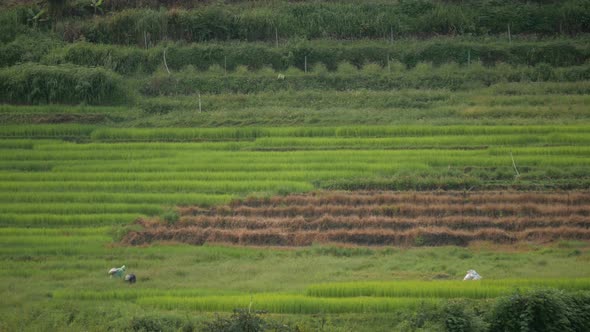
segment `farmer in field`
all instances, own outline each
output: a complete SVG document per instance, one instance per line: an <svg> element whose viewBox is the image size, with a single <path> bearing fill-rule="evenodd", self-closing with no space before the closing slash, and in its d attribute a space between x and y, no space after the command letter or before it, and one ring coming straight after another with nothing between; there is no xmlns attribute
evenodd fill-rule
<svg viewBox="0 0 590 332"><path fill-rule="evenodd" d="M468 270L466 275L463 280L481 280L481 276L474 270Z"/></svg>
<svg viewBox="0 0 590 332"><path fill-rule="evenodd" d="M122 277L126 270L126 266L124 264L122 267L118 268L111 268L108 272L108 273L112 279L113 276L121 278Z"/></svg>

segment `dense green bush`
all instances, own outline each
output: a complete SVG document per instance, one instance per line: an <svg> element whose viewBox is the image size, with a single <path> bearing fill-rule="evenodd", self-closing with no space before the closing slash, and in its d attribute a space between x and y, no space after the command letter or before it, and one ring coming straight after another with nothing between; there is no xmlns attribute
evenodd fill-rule
<svg viewBox="0 0 590 332"><path fill-rule="evenodd" d="M167 331L174 332L178 331L189 332L196 330L192 322L184 320L178 317L172 316L145 316L141 317L135 317L130 320L129 327L125 330L141 332L163 332Z"/></svg>
<svg viewBox="0 0 590 332"><path fill-rule="evenodd" d="M525 293L518 292L510 296L499 299L496 303L492 313L490 331L519 332L528 331L543 332L547 331L564 332L581 332L590 330L590 315L587 310L590 305L590 297L587 293L569 294L555 290L538 290Z"/></svg>
<svg viewBox="0 0 590 332"><path fill-rule="evenodd" d="M487 326L484 320L483 312L471 302L451 300L445 304L442 310L443 314L446 331L451 332L483 332L487 330Z"/></svg>
<svg viewBox="0 0 590 332"><path fill-rule="evenodd" d="M57 103L76 104L83 103L95 105L111 105L131 102L131 94L118 75L101 68L88 68L71 65L50 66L28 63L0 69L0 102L19 104L38 104Z"/></svg>
<svg viewBox="0 0 590 332"><path fill-rule="evenodd" d="M39 33L31 32L27 35L21 34L16 36L14 40L5 44L0 44L0 67L4 67L11 66L18 63L33 62L39 62L43 56L44 56L52 50L63 46L63 42L54 38L42 35Z"/></svg>
<svg viewBox="0 0 590 332"><path fill-rule="evenodd" d="M569 0L563 3L544 3L505 1L485 1L473 0L459 3L444 3L432 1L401 1L396 4L386 2L352 3L327 2L321 3L278 3L271 5L214 5L200 6L190 10L182 9L159 10L149 9L128 9L82 22L77 28L84 37L93 42L106 43L149 45L166 39L193 42L220 40L274 41L277 35L281 38L299 37L308 39L325 38L347 39L378 38L388 39L411 35L506 34L509 25L512 34L530 33L543 34L576 34L590 32L590 0Z"/></svg>
<svg viewBox="0 0 590 332"><path fill-rule="evenodd" d="M418 88L462 90L482 87L505 82L534 82L555 81L564 82L586 80L590 79L590 66L586 65L554 69L546 64L540 64L534 67L522 66L515 67L504 65L493 67L485 67L479 64L461 67L453 64L434 66L428 63L421 63L412 69L392 72L374 65L368 66L351 74L343 74L339 72L327 72L324 66L320 69L316 66L308 73L287 74L283 79L278 79L277 74L267 70L242 74L207 72L197 72L193 70L178 72L171 75L160 72L145 80L141 89L142 93L148 96L193 94L197 92L213 94L226 93L248 93L272 91L318 89L327 89L341 91L362 89L377 90L394 90L412 88Z"/></svg>
<svg viewBox="0 0 590 332"><path fill-rule="evenodd" d="M285 2L246 4L211 4L194 6L198 1L192 3L162 0L107 1L97 8L93 7L89 1L70 1L63 13L65 22L77 20L77 24L67 24L67 31L62 30L62 36L68 40L82 36L91 42L124 44L151 45L163 40L180 40L194 42L213 40L223 40L274 41L277 34L281 39L299 37L308 39L325 38L349 39L372 38L395 39L410 35L507 34L509 24L511 34L576 34L590 32L590 0L544 1L501 1L474 0L457 2L451 1L441 2L433 0L417 1L411 0L394 3L388 1L356 2L301 2L297 3ZM41 8L23 7L17 10L7 11L0 18L3 33L0 42L11 41L22 26L48 29L52 18L45 14L41 20L36 16Z"/></svg>
<svg viewBox="0 0 590 332"><path fill-rule="evenodd" d="M178 212L174 210L170 209L161 214L160 217L162 220L171 225L175 224L179 220L180 216Z"/></svg>
<svg viewBox="0 0 590 332"><path fill-rule="evenodd" d="M103 67L121 74L132 74L145 72L150 73L156 70L159 66L163 66L162 49L156 49L149 51L144 50L134 47L124 47L108 45L97 45L83 42L68 45L63 48L56 49L42 60L44 64L62 64L69 63L81 66L94 67Z"/></svg>
<svg viewBox="0 0 590 332"><path fill-rule="evenodd" d="M233 314L229 317L218 316L213 320L204 323L203 326L202 331L207 332L254 332L271 331L282 332L299 331L299 329L290 327L290 326L262 318L262 314L265 313L259 311L253 312L248 309L234 309Z"/></svg>
<svg viewBox="0 0 590 332"><path fill-rule="evenodd" d="M17 12L14 10L6 11L0 11L0 43L6 43L12 41L16 36L21 28L18 24L18 19Z"/></svg>

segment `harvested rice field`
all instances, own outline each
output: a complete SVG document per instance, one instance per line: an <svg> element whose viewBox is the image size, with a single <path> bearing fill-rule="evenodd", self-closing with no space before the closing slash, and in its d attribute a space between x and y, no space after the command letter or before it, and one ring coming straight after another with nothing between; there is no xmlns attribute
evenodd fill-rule
<svg viewBox="0 0 590 332"><path fill-rule="evenodd" d="M308 246L314 244L337 244L371 246L415 246L466 245L474 241L488 241L501 244L512 244L522 241L546 243L562 240L590 240L590 193L583 191L553 192L478 191L402 192L365 192L327 192L235 200L229 204L210 208L186 206L176 208L181 218L172 224L164 220L140 219L135 223L142 226L142 230L131 232L123 239L124 244L139 245L161 241L175 241L198 245L209 243L262 246Z"/></svg>

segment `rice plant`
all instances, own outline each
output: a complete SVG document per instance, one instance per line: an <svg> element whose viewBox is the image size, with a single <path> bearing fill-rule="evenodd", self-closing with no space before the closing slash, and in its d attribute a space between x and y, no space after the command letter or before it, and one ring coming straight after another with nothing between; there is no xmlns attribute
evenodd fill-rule
<svg viewBox="0 0 590 332"><path fill-rule="evenodd" d="M60 215L44 213L19 214L4 213L0 215L0 221L3 226L22 227L85 227L111 225L117 225L128 224L140 217L145 216L139 213L117 214L76 214ZM30 207L33 209L34 205Z"/></svg>
<svg viewBox="0 0 590 332"><path fill-rule="evenodd" d="M512 293L516 289L528 289L540 287L548 287L572 291L590 290L590 279L565 279L534 279L512 280L484 280L472 282L456 281L401 281L332 283L314 285L307 287L307 296L338 298L357 297L361 296L384 297L453 298L492 298Z"/></svg>

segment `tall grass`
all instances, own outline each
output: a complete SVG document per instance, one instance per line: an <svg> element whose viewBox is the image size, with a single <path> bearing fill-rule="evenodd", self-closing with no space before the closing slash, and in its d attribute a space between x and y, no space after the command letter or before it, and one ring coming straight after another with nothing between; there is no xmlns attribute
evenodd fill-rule
<svg viewBox="0 0 590 332"><path fill-rule="evenodd" d="M522 66L499 65L495 67L486 67L479 63L464 67L460 67L455 64L449 64L434 66L430 63L419 63L414 68L392 72L374 65L372 70L362 70L354 74L312 69L309 73L287 71L284 79L278 80L276 72L260 71L247 75L232 73L227 74L212 72L205 74L200 74L191 69L170 74L159 72L142 81L140 92L148 96L168 96L193 94L197 91L209 94L221 94L234 93L247 94L264 92L269 93L282 91L312 89L334 91L344 91L366 89L381 91L408 89L448 89L454 91L467 91L499 83L514 82L576 82L590 79L589 66L585 64L573 66L554 68L546 64L540 64L534 67Z"/></svg>
<svg viewBox="0 0 590 332"><path fill-rule="evenodd" d="M91 132L95 130L98 127L91 125L69 124L62 124L58 125L5 125L0 127L0 137L7 138L57 138L80 137L85 137L89 136Z"/></svg>
<svg viewBox="0 0 590 332"><path fill-rule="evenodd" d="M136 302L143 306L151 306L162 309L171 310L183 310L212 312L221 311L231 311L235 308L248 307L252 301L253 309L264 310L274 313L309 314L332 313L346 313L389 312L400 310L417 310L422 306L432 307L439 303L436 299L426 298L422 299L410 298L359 298L349 299L343 298L335 299L309 297L298 295L262 294L256 294L252 296L206 296L202 297L164 296L139 298Z"/></svg>
<svg viewBox="0 0 590 332"><path fill-rule="evenodd" d="M64 114L94 114L98 113L105 114L118 114L128 112L131 110L127 107L119 106L101 106L79 105L74 106L61 104L57 105L10 105L2 104L0 107L0 114L49 114L53 113Z"/></svg>
<svg viewBox="0 0 590 332"><path fill-rule="evenodd" d="M580 0L570 0L565 7L554 3L492 2L479 1L477 5L423 2L418 4L410 3L286 3L269 6L203 6L190 10L171 10L129 9L83 22L71 35L84 35L88 41L100 43L134 44L148 46L166 39L193 42L234 39L245 40L274 40L277 32L281 38L292 38L297 37L305 39L325 38L348 39L377 38L390 39L393 32L395 38L411 35L427 35L442 34L446 35L479 34L484 35L506 33L506 24L511 23L512 33L527 33L550 34L567 32L573 34L588 32L588 27L580 23L587 21L588 4Z"/></svg>

